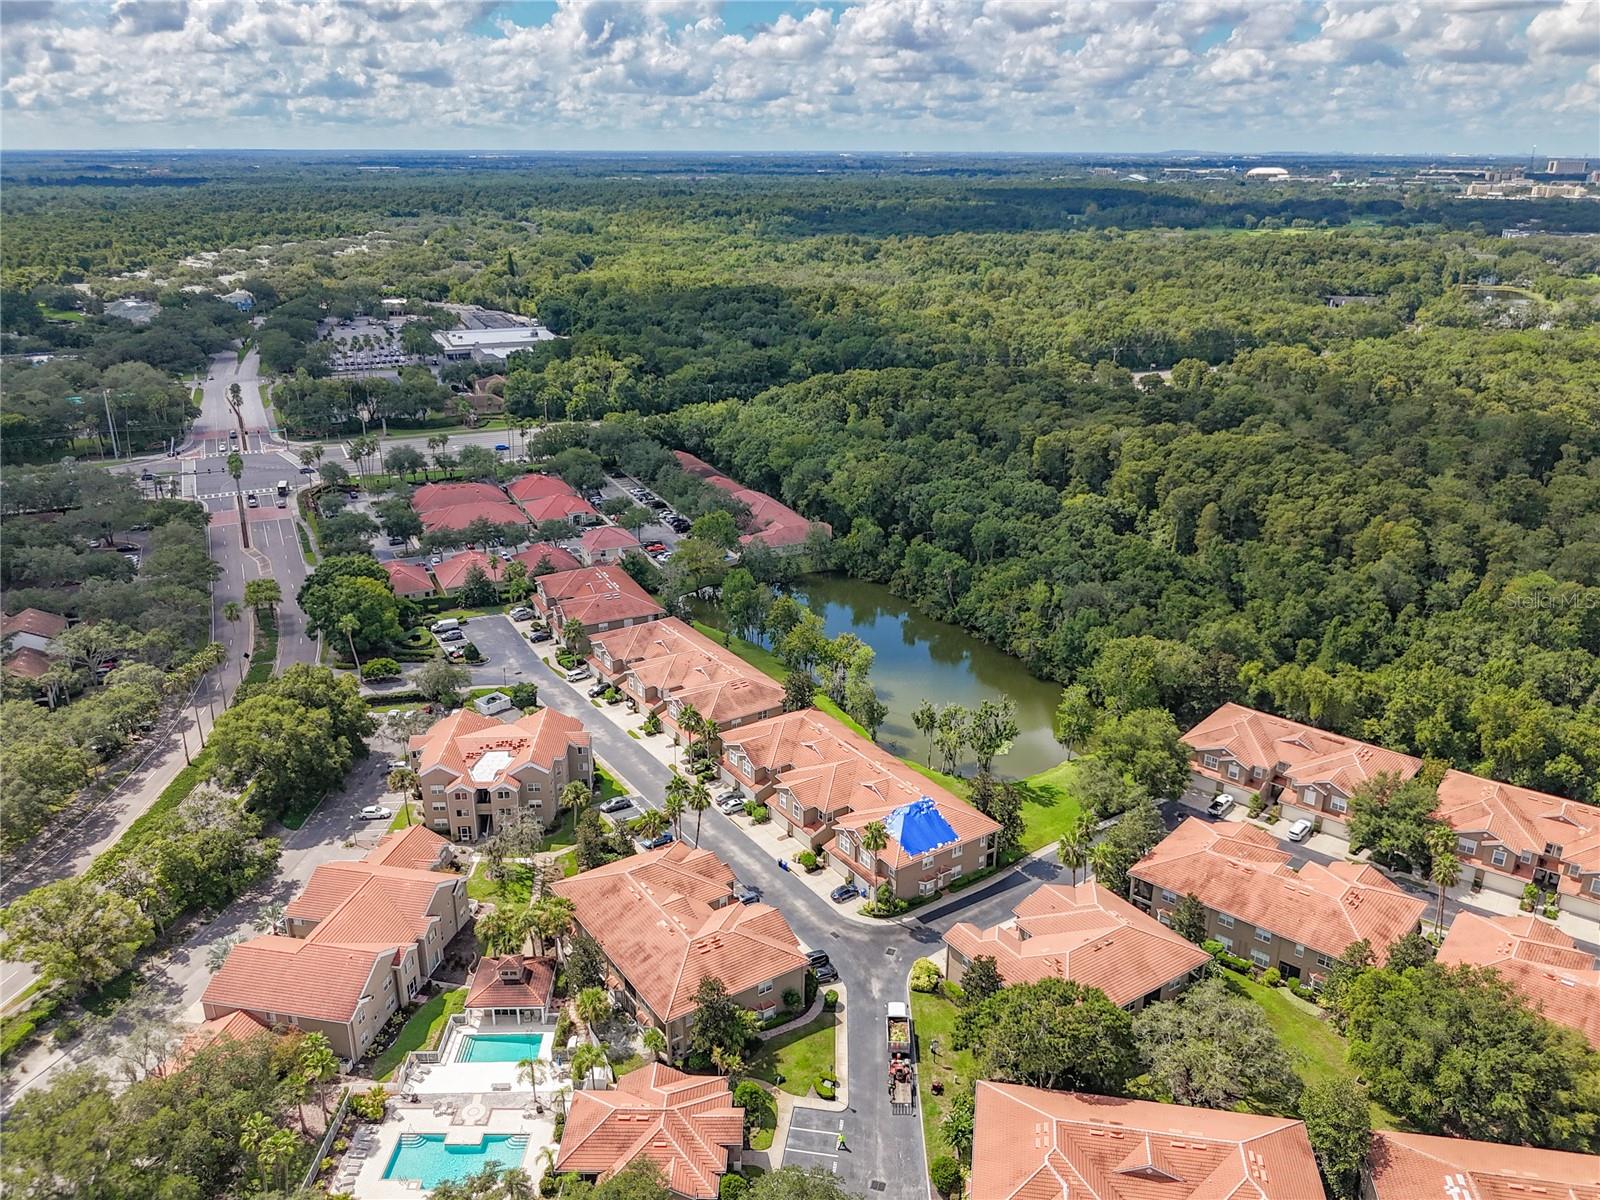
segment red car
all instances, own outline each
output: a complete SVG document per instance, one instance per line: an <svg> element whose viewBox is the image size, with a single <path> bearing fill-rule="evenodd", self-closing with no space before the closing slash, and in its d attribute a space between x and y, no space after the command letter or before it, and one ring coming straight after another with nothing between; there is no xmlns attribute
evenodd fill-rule
<svg viewBox="0 0 1600 1200"><path fill-rule="evenodd" d="M644 549L649 553L658 553L664 551L666 548L665 544L658 541L644 545Z"/></svg>

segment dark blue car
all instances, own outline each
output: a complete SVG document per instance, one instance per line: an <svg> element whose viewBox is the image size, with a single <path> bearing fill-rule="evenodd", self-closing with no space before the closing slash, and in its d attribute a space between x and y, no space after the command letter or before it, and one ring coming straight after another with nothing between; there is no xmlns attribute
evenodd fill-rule
<svg viewBox="0 0 1600 1200"><path fill-rule="evenodd" d="M674 835L669 832L665 832L649 840L643 840L639 843L641 850L651 850L663 847L674 841Z"/></svg>

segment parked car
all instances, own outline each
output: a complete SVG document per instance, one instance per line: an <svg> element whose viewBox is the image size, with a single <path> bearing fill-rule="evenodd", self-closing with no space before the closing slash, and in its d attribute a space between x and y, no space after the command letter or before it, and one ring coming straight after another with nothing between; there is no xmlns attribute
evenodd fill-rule
<svg viewBox="0 0 1600 1200"><path fill-rule="evenodd" d="M299 473L309 475L315 473L314 468L309 465L302 465L299 469Z"/></svg>
<svg viewBox="0 0 1600 1200"><path fill-rule="evenodd" d="M442 556L438 554L433 554L428 560L430 566L438 566L442 564L443 560Z"/></svg>
<svg viewBox="0 0 1600 1200"><path fill-rule="evenodd" d="M466 636L463 631L458 628L456 629L450 629L436 635L441 642L451 642L464 641Z"/></svg>
<svg viewBox="0 0 1600 1200"><path fill-rule="evenodd" d="M830 892L830 899L837 903L844 903L856 898L859 894L855 886L851 884L844 884L837 887Z"/></svg>
<svg viewBox="0 0 1600 1200"><path fill-rule="evenodd" d="M1288 836L1291 841L1302 842L1310 835L1313 825L1310 820L1302 818L1293 822L1288 829Z"/></svg>
<svg viewBox="0 0 1600 1200"><path fill-rule="evenodd" d="M464 660L465 656L465 651L463 647L453 645L445 648L445 655L447 660L451 662L458 662Z"/></svg>
<svg viewBox="0 0 1600 1200"><path fill-rule="evenodd" d="M260 505L256 494L252 492L247 495L246 501L249 508L256 508Z"/></svg>
<svg viewBox="0 0 1600 1200"><path fill-rule="evenodd" d="M731 889L732 896L740 903L747 905L757 903L761 898L761 890L751 885L735 880Z"/></svg>
<svg viewBox="0 0 1600 1200"><path fill-rule="evenodd" d="M391 547L400 547L406 545L406 539L402 537L388 537L387 544Z"/></svg>
<svg viewBox="0 0 1600 1200"><path fill-rule="evenodd" d="M589 688L587 694L591 699L598 698L611 689L612 685L609 681L601 680Z"/></svg>
<svg viewBox="0 0 1600 1200"><path fill-rule="evenodd" d="M543 643L552 640L552 634L546 629L536 629L529 632L527 636L530 643L535 644Z"/></svg>
<svg viewBox="0 0 1600 1200"><path fill-rule="evenodd" d="M716 802L716 807L725 814L731 815L743 811L744 797L737 795L725 796Z"/></svg>
<svg viewBox="0 0 1600 1200"><path fill-rule="evenodd" d="M630 796L620 795L609 798L599 805L599 811L608 814L624 811L633 807L633 800Z"/></svg>
<svg viewBox="0 0 1600 1200"><path fill-rule="evenodd" d="M520 621L532 619L535 614L533 610L525 606L517 606L509 610L508 615L513 621Z"/></svg>
<svg viewBox="0 0 1600 1200"><path fill-rule="evenodd" d="M458 618L444 618L432 623L429 628L431 632L438 634L458 630L461 623Z"/></svg>
<svg viewBox="0 0 1600 1200"><path fill-rule="evenodd" d="M363 819L371 820L392 818L394 814L391 809L380 805L369 805L362 808L359 815Z"/></svg>
<svg viewBox="0 0 1600 1200"><path fill-rule="evenodd" d="M1222 794L1214 798L1208 805L1206 810L1212 817L1223 817L1235 807L1235 800L1227 794Z"/></svg>
<svg viewBox="0 0 1600 1200"><path fill-rule="evenodd" d="M837 982L839 978L838 972L834 965L829 962L812 969L818 984L826 984Z"/></svg>
<svg viewBox="0 0 1600 1200"><path fill-rule="evenodd" d="M569 670L564 670L563 675L564 679L570 683L577 682L589 676L591 672L589 667L585 664L581 664Z"/></svg>
<svg viewBox="0 0 1600 1200"><path fill-rule="evenodd" d="M152 481L156 478L155 474L149 470L144 470L140 476L140 480L145 482Z"/></svg>
<svg viewBox="0 0 1600 1200"><path fill-rule="evenodd" d="M285 509L287 506L287 499L283 495L276 498L276 507L280 509Z"/></svg>
<svg viewBox="0 0 1600 1200"><path fill-rule="evenodd" d="M830 957L827 951L813 949L805 952L809 963L812 969L815 969L830 963Z"/></svg>
<svg viewBox="0 0 1600 1200"><path fill-rule="evenodd" d="M644 548L648 553L656 554L666 550L667 548L665 544L659 541L655 541L645 545Z"/></svg>
<svg viewBox="0 0 1600 1200"><path fill-rule="evenodd" d="M647 851L663 847L672 843L675 839L671 832L664 832L655 838L647 839L641 839L638 844L641 851Z"/></svg>

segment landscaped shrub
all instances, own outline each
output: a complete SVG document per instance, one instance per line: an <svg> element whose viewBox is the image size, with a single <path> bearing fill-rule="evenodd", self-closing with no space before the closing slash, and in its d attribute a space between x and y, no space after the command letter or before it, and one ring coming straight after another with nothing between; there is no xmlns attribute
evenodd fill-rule
<svg viewBox="0 0 1600 1200"><path fill-rule="evenodd" d="M936 964L931 959L923 958L914 962L910 975L910 987L914 992L933 993L938 987L941 978L941 974Z"/></svg>
<svg viewBox="0 0 1600 1200"><path fill-rule="evenodd" d="M790 988L783 992L783 1002L786 1008L792 1011L797 1010L801 1007L803 999L802 993L799 990Z"/></svg>
<svg viewBox="0 0 1600 1200"><path fill-rule="evenodd" d="M1259 817L1267 808L1270 802L1263 792L1256 792L1248 800L1247 810L1250 817Z"/></svg>
<svg viewBox="0 0 1600 1200"><path fill-rule="evenodd" d="M464 658L468 662L476 663L484 661L484 657L481 652L476 646L474 642L469 641L464 644L463 649Z"/></svg>
<svg viewBox="0 0 1600 1200"><path fill-rule="evenodd" d="M368 1121L380 1121L386 1112L387 1090L381 1085L376 1085L366 1091L355 1094L350 1101L350 1110L357 1116Z"/></svg>
<svg viewBox="0 0 1600 1200"><path fill-rule="evenodd" d="M506 692L514 707L526 712L538 708L538 690L537 685L530 683L519 683L510 687Z"/></svg>
<svg viewBox="0 0 1600 1200"><path fill-rule="evenodd" d="M961 1169L957 1160L949 1155L940 1155L932 1160L929 1169L930 1178L936 1190L943 1196L950 1197L958 1194L962 1183Z"/></svg>
<svg viewBox="0 0 1600 1200"><path fill-rule="evenodd" d="M819 868L817 856L812 850L805 850L794 856L794 861L808 872L813 872Z"/></svg>
<svg viewBox="0 0 1600 1200"><path fill-rule="evenodd" d="M1281 973L1276 967L1266 969L1261 976L1260 981L1263 985L1270 987L1276 987L1280 985L1281 981Z"/></svg>
<svg viewBox="0 0 1600 1200"><path fill-rule="evenodd" d="M364 680L371 681L399 677L401 673L401 665L393 658L383 657L372 659L363 664L361 673Z"/></svg>
<svg viewBox="0 0 1600 1200"><path fill-rule="evenodd" d="M736 1174L727 1174L722 1177L718 1189L718 1200L743 1200L749 1189L749 1183L743 1176Z"/></svg>
<svg viewBox="0 0 1600 1200"><path fill-rule="evenodd" d="M756 824L766 823L770 818L768 807L752 800L746 800L744 807L745 814Z"/></svg>
<svg viewBox="0 0 1600 1200"><path fill-rule="evenodd" d="M830 1012L836 1009L838 1002L838 994L836 990L830 989L823 994L823 1000L824 1010Z"/></svg>
<svg viewBox="0 0 1600 1200"><path fill-rule="evenodd" d="M661 732L662 726L659 714L651 711L645 718L641 726L641 732L648 736L654 736Z"/></svg>
<svg viewBox="0 0 1600 1200"><path fill-rule="evenodd" d="M735 1087L733 1094L733 1103L744 1110L746 1130L752 1132L762 1128L770 1129L775 1126L777 1117L776 1105L771 1095L757 1083L752 1080L744 1080Z"/></svg>
<svg viewBox="0 0 1600 1200"><path fill-rule="evenodd" d="M831 1082L825 1079L819 1078L814 1085L814 1089L819 1098L826 1100L834 1100L837 1094L836 1086Z"/></svg>
<svg viewBox="0 0 1600 1200"><path fill-rule="evenodd" d="M1225 947L1222 942L1214 939L1207 939L1201 943L1201 948L1215 959L1220 957L1225 952Z"/></svg>

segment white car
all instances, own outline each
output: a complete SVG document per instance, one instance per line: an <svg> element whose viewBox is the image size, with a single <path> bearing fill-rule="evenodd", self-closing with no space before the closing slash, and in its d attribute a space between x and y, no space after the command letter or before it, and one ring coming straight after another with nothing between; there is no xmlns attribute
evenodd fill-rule
<svg viewBox="0 0 1600 1200"><path fill-rule="evenodd" d="M394 814L390 808L378 805L369 805L362 808L359 815L363 819L371 820L391 818Z"/></svg>
<svg viewBox="0 0 1600 1200"><path fill-rule="evenodd" d="M1222 817L1232 810L1235 805L1234 798L1226 794L1219 794L1207 806L1207 813L1214 817Z"/></svg>
<svg viewBox="0 0 1600 1200"><path fill-rule="evenodd" d="M1287 832L1289 840L1296 842L1303 842L1310 834L1313 827L1311 820L1302 818L1295 821L1291 824Z"/></svg>

